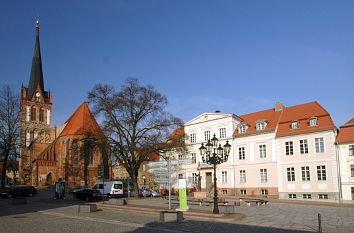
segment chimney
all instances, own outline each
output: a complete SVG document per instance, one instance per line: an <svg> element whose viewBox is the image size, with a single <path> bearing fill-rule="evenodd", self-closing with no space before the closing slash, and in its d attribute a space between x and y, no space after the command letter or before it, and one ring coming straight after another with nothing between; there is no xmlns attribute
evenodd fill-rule
<svg viewBox="0 0 354 233"><path fill-rule="evenodd" d="M216 110L215 113L220 113L220 110Z"/></svg>
<svg viewBox="0 0 354 233"><path fill-rule="evenodd" d="M282 104L284 103L278 102L276 102L275 107L275 112L284 111L282 110L286 107Z"/></svg>

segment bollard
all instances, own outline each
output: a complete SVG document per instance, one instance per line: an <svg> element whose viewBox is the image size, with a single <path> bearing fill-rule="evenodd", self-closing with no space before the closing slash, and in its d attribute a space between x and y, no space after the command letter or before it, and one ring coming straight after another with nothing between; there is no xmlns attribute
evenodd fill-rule
<svg viewBox="0 0 354 233"><path fill-rule="evenodd" d="M322 214L318 213L318 232L321 233L322 233L321 219L321 215Z"/></svg>

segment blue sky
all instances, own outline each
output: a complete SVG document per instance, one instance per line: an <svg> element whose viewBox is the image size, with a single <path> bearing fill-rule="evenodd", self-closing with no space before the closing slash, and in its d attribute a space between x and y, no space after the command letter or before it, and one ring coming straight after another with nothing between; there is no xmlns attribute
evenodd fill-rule
<svg viewBox="0 0 354 233"><path fill-rule="evenodd" d="M63 123L86 98L88 91L97 83L113 84L118 89L127 77L137 77L142 84L151 84L160 92L166 95L169 101L168 110L186 122L201 113L219 110L240 115L273 107L277 100L289 106L316 100L328 110L337 126L341 125L354 116L354 1L279 0L211 1L160 0L88 1L17 1L1 0L0 5L0 85L9 84L19 91L21 83L28 84L35 39L35 19L39 16L41 27L41 47L45 87L53 92L53 124Z"/></svg>

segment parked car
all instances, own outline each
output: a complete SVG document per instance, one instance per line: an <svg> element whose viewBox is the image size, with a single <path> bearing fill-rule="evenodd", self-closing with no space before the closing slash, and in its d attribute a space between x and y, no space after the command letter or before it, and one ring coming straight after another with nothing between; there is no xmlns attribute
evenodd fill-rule
<svg viewBox="0 0 354 233"><path fill-rule="evenodd" d="M74 194L79 191L83 189L80 187L76 187L74 188L73 188L69 190L69 194Z"/></svg>
<svg viewBox="0 0 354 233"><path fill-rule="evenodd" d="M77 199L88 201L100 201L102 200L102 196L100 191L99 190L89 189L83 189L74 193L73 196L76 200Z"/></svg>
<svg viewBox="0 0 354 233"><path fill-rule="evenodd" d="M162 195L160 193L155 191L156 190L150 189L146 189L145 191L147 195L147 196L152 197L159 197Z"/></svg>
<svg viewBox="0 0 354 233"><path fill-rule="evenodd" d="M138 193L139 197L143 197L144 196L143 193L144 190L142 189L138 189ZM129 194L130 192L130 196L133 197L135 196L135 193L133 188L131 188Z"/></svg>
<svg viewBox="0 0 354 233"><path fill-rule="evenodd" d="M9 188L2 188L4 189L0 189L0 197L3 198L11 198L13 196L12 192L13 194L13 189Z"/></svg>
<svg viewBox="0 0 354 233"><path fill-rule="evenodd" d="M35 187L31 186L17 186L19 187L15 187L12 191L12 196L15 197L23 197L27 196L31 197L38 193L37 189Z"/></svg>

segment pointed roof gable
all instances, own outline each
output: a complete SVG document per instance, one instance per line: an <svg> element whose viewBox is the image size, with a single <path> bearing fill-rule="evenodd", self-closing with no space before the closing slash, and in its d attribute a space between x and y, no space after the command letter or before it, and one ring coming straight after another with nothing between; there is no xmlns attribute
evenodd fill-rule
<svg viewBox="0 0 354 233"><path fill-rule="evenodd" d="M329 113L316 101L298 105L285 108L280 118L276 135L277 137L294 135L331 130L335 130L336 128ZM317 119L317 125L313 126L310 126L309 121L312 117ZM291 122L298 121L299 127L295 129L291 129Z"/></svg>
<svg viewBox="0 0 354 233"><path fill-rule="evenodd" d="M93 134L97 135L102 136L104 135L102 130L96 121L88 106L87 102L83 102L77 109L70 118L66 121L66 125L62 132L61 132L60 136L81 135Z"/></svg>
<svg viewBox="0 0 354 233"><path fill-rule="evenodd" d="M40 48L39 33L39 21L37 21L36 24L36 39L35 44L34 53L32 61L32 65L31 70L29 83L28 88L28 98L30 99L32 98L35 91L36 91L37 87L39 87L43 94L45 94L44 87L43 76L42 65Z"/></svg>
<svg viewBox="0 0 354 233"><path fill-rule="evenodd" d="M354 142L354 118L352 118L352 119L345 123L344 125L340 126L340 129L336 139L337 143L341 143Z"/></svg>

